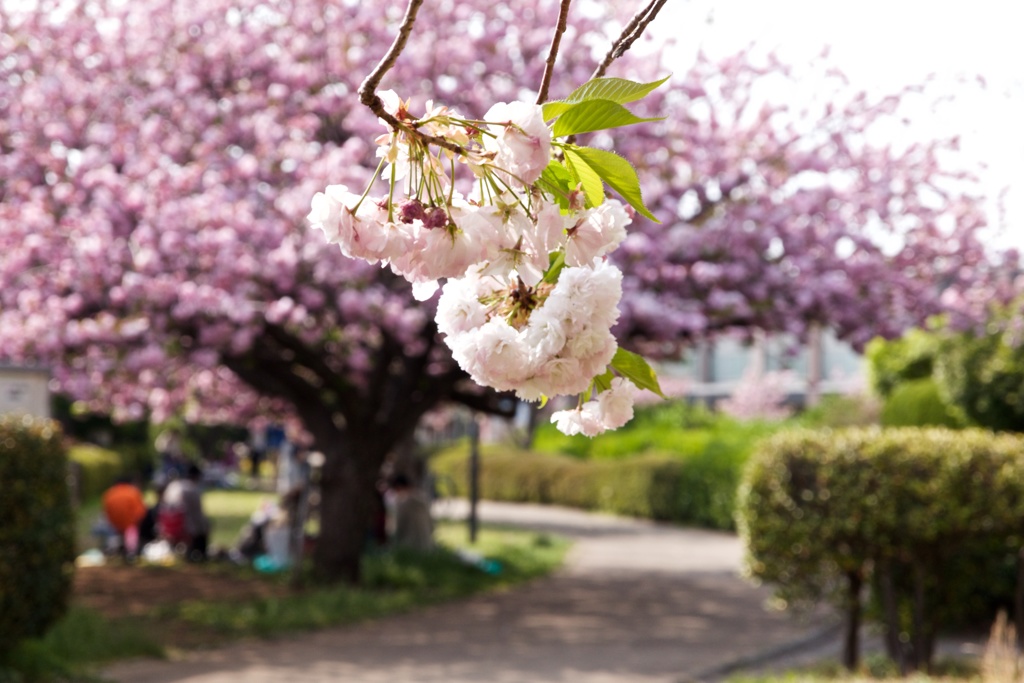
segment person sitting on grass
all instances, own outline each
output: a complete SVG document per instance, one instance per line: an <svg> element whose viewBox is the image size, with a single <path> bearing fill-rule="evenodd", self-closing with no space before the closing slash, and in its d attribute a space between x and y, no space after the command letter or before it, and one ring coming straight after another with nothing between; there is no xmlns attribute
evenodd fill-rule
<svg viewBox="0 0 1024 683"><path fill-rule="evenodd" d="M164 493L161 505L161 516L169 518L178 515L183 517L183 534L186 539L186 558L190 561L200 561L206 559L210 522L203 510L201 495L199 484L202 478L202 472L198 466L193 464L188 467L185 478L172 481L168 485Z"/></svg>
<svg viewBox="0 0 1024 683"><path fill-rule="evenodd" d="M390 486L391 508L393 513L390 528L391 533L390 542L396 547L408 548L419 551L427 551L433 548L433 524L429 504L418 490L413 488L409 479L406 475L400 473L391 477Z"/></svg>
<svg viewBox="0 0 1024 683"><path fill-rule="evenodd" d="M138 526L146 514L146 508L141 491L128 476L121 476L116 481L102 496L102 506L107 519L118 535L118 550L128 557L134 557L139 548L139 530Z"/></svg>

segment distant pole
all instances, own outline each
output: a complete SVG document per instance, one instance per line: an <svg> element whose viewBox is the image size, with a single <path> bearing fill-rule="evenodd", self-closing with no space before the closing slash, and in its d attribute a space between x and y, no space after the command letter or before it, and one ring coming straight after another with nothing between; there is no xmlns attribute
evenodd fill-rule
<svg viewBox="0 0 1024 683"><path fill-rule="evenodd" d="M469 426L470 446L469 479L469 490L470 506L468 522L469 526L469 543L475 543L477 538L478 524L477 508L479 497L479 426L474 413Z"/></svg>
<svg viewBox="0 0 1024 683"><path fill-rule="evenodd" d="M821 383L823 372L823 341L822 330L819 324L815 323L810 328L808 338L808 360L806 394L805 407L813 407L819 403L821 392Z"/></svg>

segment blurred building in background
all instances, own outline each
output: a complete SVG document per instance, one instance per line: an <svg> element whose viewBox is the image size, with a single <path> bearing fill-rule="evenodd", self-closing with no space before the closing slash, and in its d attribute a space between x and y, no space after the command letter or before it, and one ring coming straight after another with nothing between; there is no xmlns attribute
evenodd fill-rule
<svg viewBox="0 0 1024 683"><path fill-rule="evenodd" d="M50 400L48 387L50 376L49 369L36 367L24 367L0 364L0 415L9 414L20 414L47 418L51 417Z"/></svg>

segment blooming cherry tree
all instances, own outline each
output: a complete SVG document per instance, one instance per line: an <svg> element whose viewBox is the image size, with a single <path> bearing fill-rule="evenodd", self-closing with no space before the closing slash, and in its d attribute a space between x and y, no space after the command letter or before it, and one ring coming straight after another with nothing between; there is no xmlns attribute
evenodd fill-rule
<svg viewBox="0 0 1024 683"><path fill-rule="evenodd" d="M565 430L589 433L624 422L644 367L621 348L663 355L726 329L800 332L815 323L856 342L985 297L986 256L976 236L982 224L976 201L938 182L948 174L938 144L903 153L860 142L867 126L890 117L894 106L864 99L781 123L786 106L749 97L757 82L782 69L740 56L718 64L704 60L647 93L638 108L665 119L617 129L571 135L583 117L570 111L594 76L594 54L605 54L614 11L597 3L425 2L401 56L366 98L380 107L370 110L357 95L405 21L395 3L231 0L186 4L155 0L39 0L0 8L0 362L47 362L57 386L91 409L159 419L177 410L193 420L239 420L260 414L297 420L326 457L322 483L323 534L313 560L322 575L355 580L379 465L428 410L448 401L496 411L504 405L468 379L470 373L525 396L590 393L557 421ZM620 81L654 85L668 70L651 48L641 61L626 53L613 64ZM625 158L637 165L644 197L633 196ZM388 189L358 200L371 177L381 177ZM440 294L417 304L411 296L441 281ZM537 82L545 137L533 115ZM311 211L325 231L309 229L310 199L321 192ZM956 296L967 279L976 280L970 296ZM878 239L871 226L899 239Z"/></svg>

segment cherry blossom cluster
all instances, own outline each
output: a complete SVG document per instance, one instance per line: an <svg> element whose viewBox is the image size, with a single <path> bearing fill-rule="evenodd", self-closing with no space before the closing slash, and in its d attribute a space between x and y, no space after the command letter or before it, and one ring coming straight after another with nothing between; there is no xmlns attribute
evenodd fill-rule
<svg viewBox="0 0 1024 683"><path fill-rule="evenodd" d="M409 127L390 130L377 139L380 176L389 182L390 195L378 198L355 194L343 185L332 185L314 196L308 221L349 257L383 265L410 282L417 300L428 300L438 289L438 280L446 280L438 304L436 322L457 362L477 383L533 401L564 395L580 395L578 408L556 413L553 420L564 433L592 435L624 425L631 417L636 385L622 377L595 379L606 375L619 347L610 329L618 321L623 273L604 258L623 242L633 211L611 198L594 207L580 188L557 198L538 182L552 161L553 139L541 106L518 102L495 104L481 120L468 120L454 111L428 104L425 116L413 120L406 105L391 91L381 94L386 110ZM468 197L456 190L453 175L458 163L469 168L475 180ZM460 151L428 145L427 135L453 142ZM395 196L400 183L405 191Z"/></svg>

